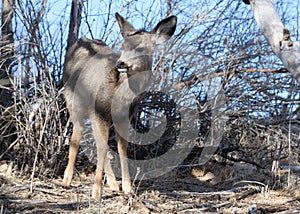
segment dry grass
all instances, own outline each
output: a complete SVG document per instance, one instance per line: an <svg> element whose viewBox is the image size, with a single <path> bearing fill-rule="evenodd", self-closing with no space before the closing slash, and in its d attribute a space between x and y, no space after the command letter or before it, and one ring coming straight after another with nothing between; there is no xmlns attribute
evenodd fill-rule
<svg viewBox="0 0 300 214"><path fill-rule="evenodd" d="M136 184L135 193L125 195L120 192L113 192L104 188L102 197L99 201L95 201L90 198L92 181L92 173L87 176L83 173L76 176L71 187L67 189L60 186L61 179L49 179L42 181L36 178L33 184L33 192L29 191L31 183L25 179L20 179L13 177L5 177L1 174L2 183L0 190L0 207L1 213L209 213L213 212L222 213L248 213L250 209L259 210L266 213L294 213L299 212L300 198L300 193L296 187L288 190L277 190L263 189L264 185L257 182L237 182L241 177L234 173L221 183L211 184L211 180L206 181L199 176L192 173L186 167L182 167L154 180L146 180ZM215 163L211 165L215 170L215 177L222 166ZM257 176L247 176L249 180L257 179ZM230 167L238 173L239 168ZM259 177L263 177L263 170L260 171Z"/></svg>
<svg viewBox="0 0 300 214"><path fill-rule="evenodd" d="M242 117L232 116L224 128L225 132L217 152L207 164L200 166L198 161L202 150L203 142L211 125L208 120L202 128L199 142L182 164L168 174L153 180L135 181L135 194L125 195L119 192L111 192L105 189L101 201L93 201L90 197L90 191L93 178L93 161L90 157L96 157L91 147L91 154L81 152L76 163L76 171L71 188L66 189L61 187L60 183L67 160L68 144L70 124L68 122L67 115L61 91L56 89L50 82L45 82L25 91L14 87L15 97L15 103L9 108L4 109L1 119L1 148L0 177L1 181L0 198L0 213L100 213L196 213L211 212L234 213L244 213L252 209L273 213L277 212L288 213L299 211L299 156L299 121L287 122L272 125L263 123L245 122ZM142 156L149 156L150 150L135 150L129 147L130 157ZM84 141L89 144L94 142L88 130L85 134ZM203 119L209 120L209 111ZM115 141L112 135L111 142Z"/></svg>

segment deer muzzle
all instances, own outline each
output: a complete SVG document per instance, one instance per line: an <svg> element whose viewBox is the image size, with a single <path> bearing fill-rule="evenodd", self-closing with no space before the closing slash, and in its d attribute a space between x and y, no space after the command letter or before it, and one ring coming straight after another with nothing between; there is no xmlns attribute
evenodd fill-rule
<svg viewBox="0 0 300 214"><path fill-rule="evenodd" d="M123 73L127 73L129 69L129 67L126 63L122 61L118 61L116 65L116 67L118 71L118 72Z"/></svg>

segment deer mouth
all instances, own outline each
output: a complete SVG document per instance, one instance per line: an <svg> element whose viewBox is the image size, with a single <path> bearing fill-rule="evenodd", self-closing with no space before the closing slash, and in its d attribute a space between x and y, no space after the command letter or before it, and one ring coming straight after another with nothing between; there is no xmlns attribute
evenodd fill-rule
<svg viewBox="0 0 300 214"><path fill-rule="evenodd" d="M123 73L127 73L129 70L129 66L125 63L121 61L117 63L116 67L118 71L118 72Z"/></svg>
<svg viewBox="0 0 300 214"><path fill-rule="evenodd" d="M128 72L128 68L117 68L118 72L123 73L127 73Z"/></svg>

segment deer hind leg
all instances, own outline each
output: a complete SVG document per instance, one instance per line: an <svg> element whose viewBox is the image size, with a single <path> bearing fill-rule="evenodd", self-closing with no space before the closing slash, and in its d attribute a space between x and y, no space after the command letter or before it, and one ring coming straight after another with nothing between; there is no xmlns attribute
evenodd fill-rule
<svg viewBox="0 0 300 214"><path fill-rule="evenodd" d="M132 189L131 184L130 176L129 171L128 163L127 158L127 154L128 142L124 139L118 134L116 132L118 144L118 150L120 158L121 165L122 179L122 190L126 193L130 193Z"/></svg>
<svg viewBox="0 0 300 214"><path fill-rule="evenodd" d="M119 191L119 186L116 180L116 178L114 172L113 172L111 164L109 159L108 158L107 156L105 159L104 171L105 170L107 178L107 184L111 190L118 191Z"/></svg>
<svg viewBox="0 0 300 214"><path fill-rule="evenodd" d="M84 125L79 122L73 121L73 133L72 133L70 145L69 150L69 158L68 163L66 169L64 173L64 176L62 184L64 186L70 186L71 181L73 176L75 162L78 151L79 145L84 127Z"/></svg>

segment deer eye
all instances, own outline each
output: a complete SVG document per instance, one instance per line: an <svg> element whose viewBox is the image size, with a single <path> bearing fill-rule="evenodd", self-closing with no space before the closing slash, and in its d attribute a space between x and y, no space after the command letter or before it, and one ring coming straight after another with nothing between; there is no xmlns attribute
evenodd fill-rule
<svg viewBox="0 0 300 214"><path fill-rule="evenodd" d="M136 51L139 52L143 52L144 50L144 48L137 48Z"/></svg>

